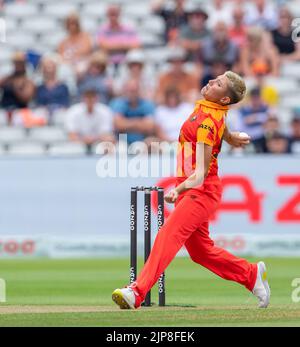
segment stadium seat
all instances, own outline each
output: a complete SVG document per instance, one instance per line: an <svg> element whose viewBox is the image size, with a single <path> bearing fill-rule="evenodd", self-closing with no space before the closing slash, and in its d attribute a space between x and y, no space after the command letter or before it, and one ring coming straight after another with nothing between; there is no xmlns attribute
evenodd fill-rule
<svg viewBox="0 0 300 347"><path fill-rule="evenodd" d="M35 52L43 56L44 55L49 55L53 54L53 47L47 44L47 42L39 43L42 41L40 40L39 40L35 50Z"/></svg>
<svg viewBox="0 0 300 347"><path fill-rule="evenodd" d="M297 142L293 143L291 147L292 153L294 153L298 155L300 155L300 142ZM1 150L0 148L0 152L1 154Z"/></svg>
<svg viewBox="0 0 300 347"><path fill-rule="evenodd" d="M76 84L76 80L72 66L71 66L67 64L60 64L58 70L58 79L65 82L67 85L72 95L77 92Z"/></svg>
<svg viewBox="0 0 300 347"><path fill-rule="evenodd" d="M13 50L9 46L5 45L1 45L0 64L1 63L7 63L11 61L11 58L13 54Z"/></svg>
<svg viewBox="0 0 300 347"><path fill-rule="evenodd" d="M53 3L59 3L62 1L60 0L30 0L30 2L35 4L36 5L46 5L50 3L50 2Z"/></svg>
<svg viewBox="0 0 300 347"><path fill-rule="evenodd" d="M10 18L19 19L26 18L30 16L38 16L39 14L39 9L37 5L35 4L31 4L28 2L24 3L20 3L14 2L15 3L8 4L5 6L4 11L4 16Z"/></svg>
<svg viewBox="0 0 300 347"><path fill-rule="evenodd" d="M115 4L120 5L123 7L123 6L128 4L129 3L133 4L137 3L137 0L103 0L101 1L107 5ZM138 4L139 3L143 1L150 1L148 0L138 0ZM92 0L94 1L96 0Z"/></svg>
<svg viewBox="0 0 300 347"><path fill-rule="evenodd" d="M7 32L15 32L13 31L17 30L18 26L18 20L15 18L10 17L6 17L5 20L6 33Z"/></svg>
<svg viewBox="0 0 300 347"><path fill-rule="evenodd" d="M99 2L95 3L89 3L84 5L81 12L82 16L86 16L90 18L95 18L99 20L103 19L105 18L107 5L101 2L102 3Z"/></svg>
<svg viewBox="0 0 300 347"><path fill-rule="evenodd" d="M25 30L30 33L39 34L48 34L48 37L52 35L49 35L49 34L56 31L57 27L57 21L54 19L49 17L37 16L39 17L28 18L23 21L22 26L23 30Z"/></svg>
<svg viewBox="0 0 300 347"><path fill-rule="evenodd" d="M24 32L17 32L13 33L8 33L7 36L7 41L9 42L10 46L14 48L14 49L23 50L31 49L36 46L36 41L34 36Z"/></svg>
<svg viewBox="0 0 300 347"><path fill-rule="evenodd" d="M19 156L28 155L44 155L46 154L46 150L44 145L37 143L23 142L25 143L18 143L10 145L7 151L7 154L12 155L21 155Z"/></svg>
<svg viewBox="0 0 300 347"><path fill-rule="evenodd" d="M289 107L285 108L281 106L276 110L276 114L281 122L284 124L289 124L292 118L292 109ZM283 105L284 107L284 102Z"/></svg>
<svg viewBox="0 0 300 347"><path fill-rule="evenodd" d="M45 6L50 4L54 4L57 5L62 3L62 1L60 0L30 0L31 3L37 4L41 6ZM69 0L64 2L71 2L72 4L76 4L78 6L84 4L82 3L93 1L91 0Z"/></svg>
<svg viewBox="0 0 300 347"><path fill-rule="evenodd" d="M55 143L62 142L67 140L67 136L63 129L57 127L53 127L48 126L40 128L35 128L31 129L29 133L29 137L31 140L36 141L47 143Z"/></svg>
<svg viewBox="0 0 300 347"><path fill-rule="evenodd" d="M65 143L56 144L50 145L50 146L47 153L52 156L81 156L86 154L86 146L82 144L78 143L69 142L65 142Z"/></svg>
<svg viewBox="0 0 300 347"><path fill-rule="evenodd" d="M62 1L58 3L52 3L45 5L44 9L44 13L48 15L52 16L55 18L63 19L63 18L67 17L70 13L79 11L78 10L78 6L76 4L72 3L62 2Z"/></svg>
<svg viewBox="0 0 300 347"><path fill-rule="evenodd" d="M292 108L299 107L300 105L300 100L299 95L292 95L290 96L286 96L282 98L280 106L283 108L290 109L294 109Z"/></svg>
<svg viewBox="0 0 300 347"><path fill-rule="evenodd" d="M300 63L284 63L286 64L282 64L281 71L282 75L285 77L289 77L296 78L300 79Z"/></svg>
<svg viewBox="0 0 300 347"><path fill-rule="evenodd" d="M3 126L7 125L7 113L3 110L0 109L0 125Z"/></svg>
<svg viewBox="0 0 300 347"><path fill-rule="evenodd" d="M141 22L143 31L147 31L151 33L159 35L163 35L165 30L165 23L163 19L161 17L152 15L153 16L149 15L142 23Z"/></svg>
<svg viewBox="0 0 300 347"><path fill-rule="evenodd" d="M13 127L8 126L6 127L1 127L0 130L0 143L6 144L15 143L20 141L24 141L26 138L26 133L24 129L23 128Z"/></svg>
<svg viewBox="0 0 300 347"><path fill-rule="evenodd" d="M50 36L49 33L45 32L41 35L39 41L53 51L55 51L57 48L60 42L66 37L66 33L62 30L60 30L57 28Z"/></svg>
<svg viewBox="0 0 300 347"><path fill-rule="evenodd" d="M136 2L134 3L126 4L123 9L124 15L126 15L134 18L143 19L143 18L146 19L151 13L150 2L140 3Z"/></svg>
<svg viewBox="0 0 300 347"><path fill-rule="evenodd" d="M2 63L1 61L0 66L0 78L4 77L8 75L12 72L13 68L12 64L10 62L6 63Z"/></svg>
<svg viewBox="0 0 300 347"><path fill-rule="evenodd" d="M265 81L266 81L266 84L270 85L276 88L279 93L282 94L289 94L298 93L299 91L299 84L297 80L292 78L287 78L281 77L277 78L271 77L267 77Z"/></svg>
<svg viewBox="0 0 300 347"><path fill-rule="evenodd" d="M87 16L83 16L82 18L81 16L81 24L83 31L85 31L93 35L96 33L100 25L100 20L97 20L97 18L92 18Z"/></svg>
<svg viewBox="0 0 300 347"><path fill-rule="evenodd" d="M72 2L71 0L72 4L76 4L77 6L81 6L88 2L96 1L94 0L87 0L89 1L85 0L72 0ZM60 2L60 0L56 0L56 1Z"/></svg>
<svg viewBox="0 0 300 347"><path fill-rule="evenodd" d="M146 58L147 61L153 63L158 63L160 64L166 62L168 55L169 49L165 47L158 47L155 49L146 49L144 50Z"/></svg>
<svg viewBox="0 0 300 347"><path fill-rule="evenodd" d="M161 38L160 38L156 35L149 32L139 32L139 38L141 42L143 47L147 48L148 47L155 47L163 44L163 42Z"/></svg>
<svg viewBox="0 0 300 347"><path fill-rule="evenodd" d="M0 146L0 156L5 156L3 155L7 154L6 150L4 146Z"/></svg>
<svg viewBox="0 0 300 347"><path fill-rule="evenodd" d="M52 124L56 126L63 126L65 123L66 110L62 109L61 109L53 112L51 119L52 120Z"/></svg>

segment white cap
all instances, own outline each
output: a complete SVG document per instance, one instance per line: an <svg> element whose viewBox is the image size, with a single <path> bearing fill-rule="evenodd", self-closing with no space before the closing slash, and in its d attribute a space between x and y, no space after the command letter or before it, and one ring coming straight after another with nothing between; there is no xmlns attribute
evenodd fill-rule
<svg viewBox="0 0 300 347"><path fill-rule="evenodd" d="M127 64L134 63L138 63L142 64L145 63L145 56L143 51L139 49L134 49L132 50L131 50L127 53L126 58L125 60Z"/></svg>

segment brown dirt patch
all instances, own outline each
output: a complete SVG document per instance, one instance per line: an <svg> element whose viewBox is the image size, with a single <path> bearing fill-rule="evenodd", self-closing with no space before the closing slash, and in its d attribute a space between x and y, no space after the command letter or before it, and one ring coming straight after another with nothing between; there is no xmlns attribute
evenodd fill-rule
<svg viewBox="0 0 300 347"><path fill-rule="evenodd" d="M79 313L100 312L104 312L117 311L119 307L99 306L49 306L51 305L45 306L29 306L23 305L25 306L0 306L0 315L9 314L20 314L29 313L27 314L36 313Z"/></svg>

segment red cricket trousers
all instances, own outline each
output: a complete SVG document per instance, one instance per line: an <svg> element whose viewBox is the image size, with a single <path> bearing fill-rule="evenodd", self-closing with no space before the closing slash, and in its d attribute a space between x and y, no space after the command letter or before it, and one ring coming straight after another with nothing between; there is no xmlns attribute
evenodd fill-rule
<svg viewBox="0 0 300 347"><path fill-rule="evenodd" d="M244 259L236 257L225 250L216 246L209 236L209 217L214 213L218 206L221 196L221 192L220 183L216 184L205 184L199 189L191 189L179 197L175 205L175 209L170 215L157 235L150 255L134 284L135 288L143 301L147 293L158 280L159 277L165 270L181 248L185 246L192 260L208 269L224 279L237 282L245 286L248 290L252 291L256 280L257 272L257 266L248 262Z"/></svg>

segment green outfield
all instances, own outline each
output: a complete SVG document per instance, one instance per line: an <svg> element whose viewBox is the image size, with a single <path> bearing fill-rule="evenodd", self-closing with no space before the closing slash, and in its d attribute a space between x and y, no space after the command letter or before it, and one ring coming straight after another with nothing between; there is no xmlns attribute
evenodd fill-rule
<svg viewBox="0 0 300 347"><path fill-rule="evenodd" d="M112 290L128 282L128 259L58 260L0 260L0 278L5 279L7 288L7 302L0 304L0 326L164 326L300 326L300 302L292 303L292 280L300 275L300 259L286 258L272 258L264 259L268 267L269 277L272 294L270 307L266 310L256 308L256 300L252 295L239 285L220 279L186 258L177 258L166 271L167 307L161 308L156 305L150 308L144 308L134 311L122 311L115 307L111 299ZM153 301L158 300L156 287L152 292Z"/></svg>

